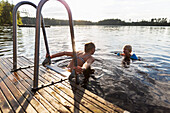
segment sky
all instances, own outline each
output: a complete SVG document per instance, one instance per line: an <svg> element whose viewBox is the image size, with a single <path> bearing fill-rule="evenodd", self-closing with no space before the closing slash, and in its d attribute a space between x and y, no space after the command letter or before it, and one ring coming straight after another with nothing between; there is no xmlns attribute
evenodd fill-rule
<svg viewBox="0 0 170 113"><path fill-rule="evenodd" d="M167 18L169 23L170 17L170 0L65 0L68 4L71 10L72 14L74 20L86 20L90 21L95 22L106 19L120 19L126 21L138 21L145 20L149 21L153 18ZM62 4L56 0L48 0L44 5L42 9L42 11L43 17L47 18L64 19L68 19L67 11L66 10ZM23 5L17 10L21 11L21 16L25 16L26 15L31 17L35 17L36 15L36 10L31 6L27 5ZM7 0L10 2L14 4L14 5L23 0ZM35 3L37 6L40 0L25 0L28 1Z"/></svg>

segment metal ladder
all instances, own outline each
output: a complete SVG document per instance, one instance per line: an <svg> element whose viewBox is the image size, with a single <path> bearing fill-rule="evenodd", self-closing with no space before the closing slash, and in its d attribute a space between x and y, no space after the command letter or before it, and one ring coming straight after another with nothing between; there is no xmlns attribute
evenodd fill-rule
<svg viewBox="0 0 170 113"><path fill-rule="evenodd" d="M12 69L13 71L17 70L17 30L17 11L20 6L25 4L32 5L35 9L36 7L36 26L35 43L35 47L34 64L34 73L33 88L31 88L35 91L39 89L38 87L38 83L39 67L39 55L40 37L40 22L42 25L42 30L43 32L45 45L47 54L50 54L49 50L48 41L47 43L47 38L45 30L45 27L42 15L41 16L41 11L44 4L48 1L51 1L49 0L41 0L37 7L34 3L27 1L23 1L16 4L13 10L13 69ZM69 22L71 37L72 46L73 54L74 66L77 66L77 58L75 49L74 32L72 16L71 11L67 3L63 0L55 0L61 2L65 7L68 13L69 18Z"/></svg>

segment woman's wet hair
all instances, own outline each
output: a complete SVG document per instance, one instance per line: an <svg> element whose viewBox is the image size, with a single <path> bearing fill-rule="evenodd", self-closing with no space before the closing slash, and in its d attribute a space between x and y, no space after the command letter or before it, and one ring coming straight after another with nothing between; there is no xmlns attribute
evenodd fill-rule
<svg viewBox="0 0 170 113"><path fill-rule="evenodd" d="M88 52L93 48L95 48L95 47L94 43L90 42L85 44L85 49L84 47L85 50L83 51Z"/></svg>

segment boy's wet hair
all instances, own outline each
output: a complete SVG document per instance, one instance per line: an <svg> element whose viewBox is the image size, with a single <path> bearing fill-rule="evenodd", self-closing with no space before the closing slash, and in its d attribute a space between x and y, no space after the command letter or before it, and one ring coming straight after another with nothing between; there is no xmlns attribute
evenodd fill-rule
<svg viewBox="0 0 170 113"><path fill-rule="evenodd" d="M85 49L84 47L85 50L83 51L88 52L93 48L95 48L95 47L94 43L90 42L85 44Z"/></svg>
<svg viewBox="0 0 170 113"><path fill-rule="evenodd" d="M132 46L130 45L125 45L124 48L128 49L131 54L132 51Z"/></svg>

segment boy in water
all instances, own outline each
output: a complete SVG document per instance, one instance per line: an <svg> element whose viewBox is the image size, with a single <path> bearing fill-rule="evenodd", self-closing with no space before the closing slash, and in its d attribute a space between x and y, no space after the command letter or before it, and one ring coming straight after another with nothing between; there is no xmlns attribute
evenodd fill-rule
<svg viewBox="0 0 170 113"><path fill-rule="evenodd" d="M69 72L73 71L74 68L76 72L76 74L82 74L85 70L89 70L91 65L94 61L95 60L93 56L91 55L93 55L95 51L95 47L94 43L90 42L91 43L86 43L84 47L84 52L78 51L80 52L76 52L77 58L77 67L74 67L74 63L73 58L70 62L67 67ZM57 57L64 56L64 55L73 57L73 52L64 52L66 51L58 53L57 53L50 56L48 55L45 56L48 57L44 60L43 64L45 67L45 64L50 63L51 63L50 59L53 58ZM86 76L85 77L86 79Z"/></svg>
<svg viewBox="0 0 170 113"><path fill-rule="evenodd" d="M137 56L134 54L131 55L132 50L132 46L130 45L125 45L123 49L124 54L121 54L125 57L124 58L122 62L122 64L126 67L128 65L130 65L130 59L134 60L138 60Z"/></svg>

